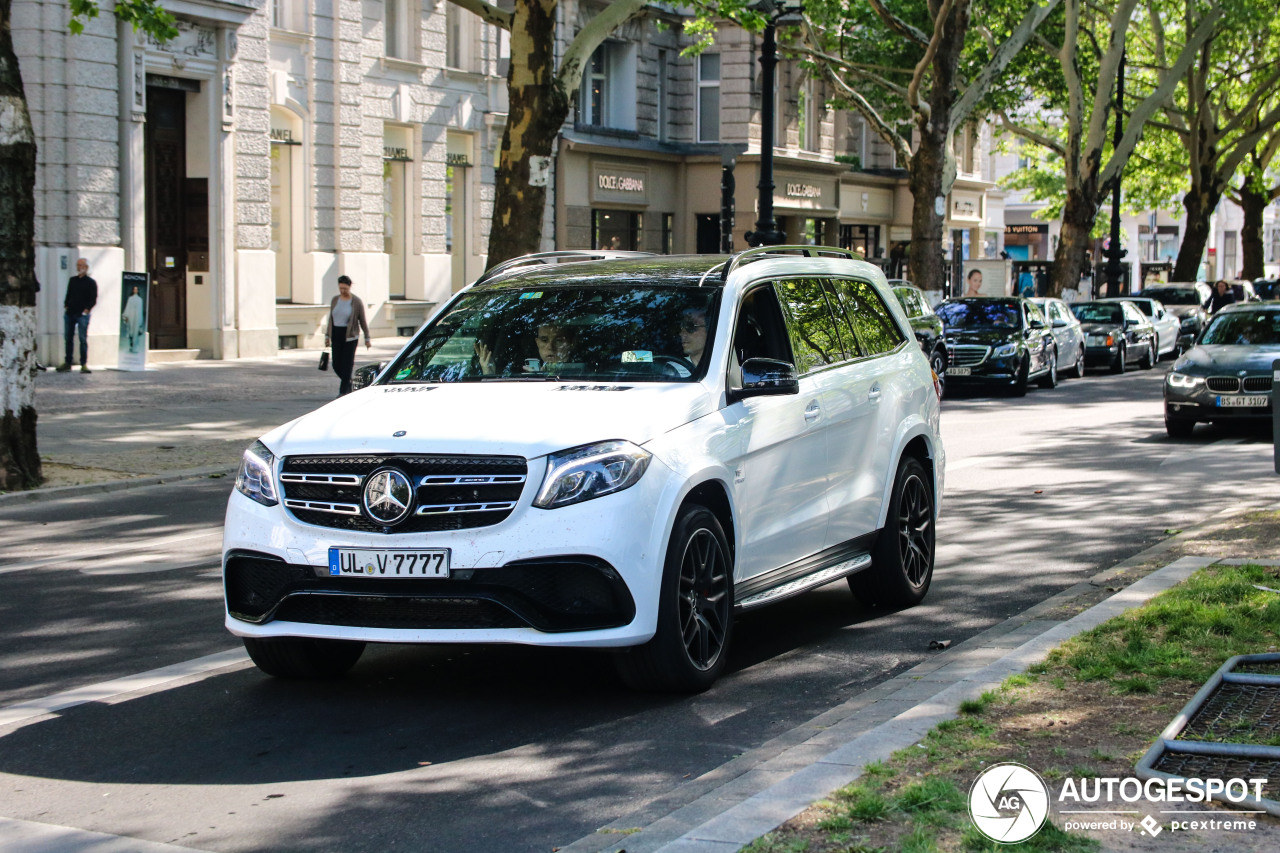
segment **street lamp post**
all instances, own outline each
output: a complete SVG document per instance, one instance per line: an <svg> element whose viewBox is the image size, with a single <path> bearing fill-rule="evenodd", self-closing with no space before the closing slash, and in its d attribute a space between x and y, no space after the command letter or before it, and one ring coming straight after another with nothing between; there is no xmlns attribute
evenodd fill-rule
<svg viewBox="0 0 1280 853"><path fill-rule="evenodd" d="M755 230L747 232L744 236L750 246L779 245L785 241L785 235L778 230L773 211L773 196L775 185L773 179L773 151L775 136L775 100L777 53L776 28L781 18L801 12L801 6L796 3L776 3L771 0L759 0L755 7L768 17L764 32L761 55L759 61L762 69L761 88L761 147L758 190L758 217Z"/></svg>
<svg viewBox="0 0 1280 853"><path fill-rule="evenodd" d="M1121 260L1127 255L1127 251L1121 247L1120 201L1121 197L1121 174L1117 173L1113 191L1109 243L1105 252L1108 260L1107 267L1107 297L1117 297L1122 295L1121 268ZM1122 122L1123 118L1124 83L1126 54L1122 52L1117 79L1116 106L1116 117L1113 140L1114 148L1119 148L1123 134Z"/></svg>

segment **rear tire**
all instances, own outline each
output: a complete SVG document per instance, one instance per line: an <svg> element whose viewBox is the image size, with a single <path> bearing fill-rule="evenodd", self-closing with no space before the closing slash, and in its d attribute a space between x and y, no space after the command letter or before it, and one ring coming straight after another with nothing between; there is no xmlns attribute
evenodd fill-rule
<svg viewBox="0 0 1280 853"><path fill-rule="evenodd" d="M343 675L358 661L365 648L365 642L306 638L246 638L242 639L247 652L257 667L265 673L274 677L286 679L332 679Z"/></svg>
<svg viewBox="0 0 1280 853"><path fill-rule="evenodd" d="M1084 346L1082 342L1079 346L1076 360L1072 370L1072 376L1075 378L1083 378L1085 375L1085 361Z"/></svg>
<svg viewBox="0 0 1280 853"><path fill-rule="evenodd" d="M872 567L849 577L847 582L854 595L866 604L907 607L919 604L927 594L933 572L935 547L934 500L932 481L921 461L909 456L900 460L885 524L872 551Z"/></svg>
<svg viewBox="0 0 1280 853"><path fill-rule="evenodd" d="M1038 380L1039 386L1044 389L1052 389L1056 387L1058 383L1057 352L1056 348L1050 350L1048 371Z"/></svg>
<svg viewBox="0 0 1280 853"><path fill-rule="evenodd" d="M1166 431L1169 437L1173 439L1186 439L1191 438L1196 424L1194 419L1165 416Z"/></svg>
<svg viewBox="0 0 1280 853"><path fill-rule="evenodd" d="M672 530L660 590L656 633L648 642L619 654L615 659L618 671L625 684L640 691L699 693L709 688L723 671L732 634L733 620L733 565L727 541L717 517L707 508L693 504L684 507Z"/></svg>

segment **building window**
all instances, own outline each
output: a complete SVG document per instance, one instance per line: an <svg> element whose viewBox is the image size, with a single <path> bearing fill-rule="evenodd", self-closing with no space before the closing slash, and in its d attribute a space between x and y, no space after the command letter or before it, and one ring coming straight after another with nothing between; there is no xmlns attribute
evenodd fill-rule
<svg viewBox="0 0 1280 853"><path fill-rule="evenodd" d="M720 138L720 56L716 54L703 54L698 57L698 79L697 114L698 142L718 142Z"/></svg>
<svg viewBox="0 0 1280 853"><path fill-rule="evenodd" d="M880 257L880 236L881 228L877 225L854 225L846 224L840 226L840 248L860 252L864 258L870 259Z"/></svg>
<svg viewBox="0 0 1280 853"><path fill-rule="evenodd" d="M636 212L592 209L592 248L635 251L640 249L643 237L643 214Z"/></svg>
<svg viewBox="0 0 1280 853"><path fill-rule="evenodd" d="M667 128L667 113L669 65L668 50L659 50L657 54L657 66L655 86L656 106L656 138L660 141L667 141L668 137Z"/></svg>
<svg viewBox="0 0 1280 853"><path fill-rule="evenodd" d="M585 126L629 130L636 129L636 80L635 45L627 43L605 42L594 52L584 72L579 104L579 124Z"/></svg>
<svg viewBox="0 0 1280 853"><path fill-rule="evenodd" d="M674 213L664 213L662 216L662 253L669 255L674 253Z"/></svg>
<svg viewBox="0 0 1280 853"><path fill-rule="evenodd" d="M479 20L474 14L463 9L452 3L445 3L447 43L446 67L469 72L478 72L477 62L478 54L476 47Z"/></svg>
<svg viewBox="0 0 1280 853"><path fill-rule="evenodd" d="M413 46L414 23L410 13L411 5L409 0L384 0L384 23L386 55L391 58L410 60L415 58Z"/></svg>
<svg viewBox="0 0 1280 853"><path fill-rule="evenodd" d="M1237 261L1238 232L1226 231L1223 236L1223 251L1222 256L1223 264L1220 278L1226 278L1234 277L1238 274Z"/></svg>
<svg viewBox="0 0 1280 853"><path fill-rule="evenodd" d="M803 83L798 93L798 141L801 148L807 151L818 151L820 147L820 141L821 103L817 95L817 87L815 79L808 78Z"/></svg>
<svg viewBox="0 0 1280 853"><path fill-rule="evenodd" d="M300 32L306 32L306 4L293 0L271 0L271 25L276 28Z"/></svg>

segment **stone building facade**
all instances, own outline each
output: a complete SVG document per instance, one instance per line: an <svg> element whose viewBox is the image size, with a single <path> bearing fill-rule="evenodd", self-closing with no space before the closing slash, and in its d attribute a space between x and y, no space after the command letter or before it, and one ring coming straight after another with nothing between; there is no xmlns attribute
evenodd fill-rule
<svg viewBox="0 0 1280 853"><path fill-rule="evenodd" d="M218 358L273 355L279 347L318 345L338 275L349 275L368 307L375 334L401 334L420 325L430 308L482 271L492 199L492 163L505 119L505 38L455 6L406 0L169 0L163 5L178 18L179 37L160 46L105 13L71 36L67 3L14 0L12 27L38 143L36 258L42 288L37 307L39 358L48 364L62 361L62 298L78 257L86 257L101 291L90 331L91 363L115 365L124 272L145 289L152 359L190 355Z"/></svg>

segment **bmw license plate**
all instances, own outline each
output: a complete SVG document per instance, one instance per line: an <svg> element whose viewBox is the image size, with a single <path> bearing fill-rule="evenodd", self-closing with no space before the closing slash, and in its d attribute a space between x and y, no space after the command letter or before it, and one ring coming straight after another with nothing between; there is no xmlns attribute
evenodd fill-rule
<svg viewBox="0 0 1280 853"><path fill-rule="evenodd" d="M967 376L971 375L971 368L967 367L949 367L945 370L945 374L951 376Z"/></svg>
<svg viewBox="0 0 1280 853"><path fill-rule="evenodd" d="M329 551L329 575L337 577L354 577L394 579L419 578L448 578L450 551L446 549L358 549L331 547Z"/></svg>
<svg viewBox="0 0 1280 853"><path fill-rule="evenodd" d="M1266 407L1269 398L1265 396L1251 395L1243 396L1217 396L1217 405L1220 407Z"/></svg>

